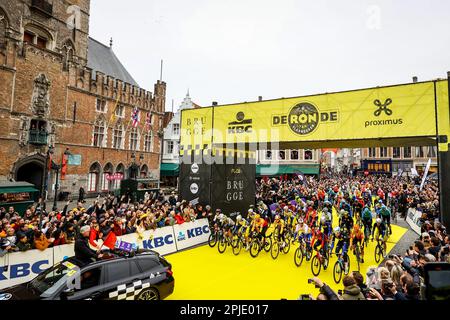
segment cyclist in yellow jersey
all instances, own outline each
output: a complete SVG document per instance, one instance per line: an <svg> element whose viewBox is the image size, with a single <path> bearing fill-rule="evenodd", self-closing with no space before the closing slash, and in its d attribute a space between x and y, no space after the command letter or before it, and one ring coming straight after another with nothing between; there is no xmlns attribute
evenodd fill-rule
<svg viewBox="0 0 450 320"><path fill-rule="evenodd" d="M285 222L278 214L275 218L274 223L274 232L278 232L278 241L285 240L284 237Z"/></svg>

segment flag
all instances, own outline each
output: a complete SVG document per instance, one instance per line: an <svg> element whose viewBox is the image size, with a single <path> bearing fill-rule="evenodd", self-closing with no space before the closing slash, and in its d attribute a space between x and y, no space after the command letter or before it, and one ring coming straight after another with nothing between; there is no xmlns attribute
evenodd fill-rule
<svg viewBox="0 0 450 320"><path fill-rule="evenodd" d="M149 131L151 127L152 121L152 116L151 112L148 112L146 118L146 130Z"/></svg>
<svg viewBox="0 0 450 320"><path fill-rule="evenodd" d="M110 120L108 124L108 128L109 126L109 124L114 122L116 118L116 112L118 105L120 95L118 93L117 95L117 99L115 103L115 106L112 112Z"/></svg>
<svg viewBox="0 0 450 320"><path fill-rule="evenodd" d="M137 128L139 124L139 109L136 107L135 107L132 113L131 118L133 128Z"/></svg>
<svg viewBox="0 0 450 320"><path fill-rule="evenodd" d="M61 173L61 180L65 180L65 178L67 171L68 164L67 157L69 157L65 154L63 154L62 162Z"/></svg>
<svg viewBox="0 0 450 320"><path fill-rule="evenodd" d="M117 237L115 233L111 231L110 231L106 238L105 239L103 243L103 247L104 246L112 250L114 250L116 245Z"/></svg>

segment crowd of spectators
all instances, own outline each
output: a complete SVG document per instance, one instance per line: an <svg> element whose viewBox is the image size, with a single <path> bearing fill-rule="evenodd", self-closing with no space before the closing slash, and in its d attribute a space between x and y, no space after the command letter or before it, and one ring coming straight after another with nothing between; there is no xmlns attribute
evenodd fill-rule
<svg viewBox="0 0 450 320"><path fill-rule="evenodd" d="M62 211L47 211L44 204L40 201L35 205L26 210L25 214L21 217L11 206L7 212L4 208L0 210L0 257L10 252L26 251L32 249L44 250L51 247L74 243L79 234L81 228L86 225L91 227L90 243L94 247L111 232L118 236L135 233L142 237L144 231L190 222L211 215L211 210L209 206L203 207L199 205L195 206L185 201L177 202L177 195L173 193L167 197L162 193L157 196L149 194L145 195L144 199L138 202L132 202L127 196L117 197L109 195L102 199L98 198L86 209L83 202L78 202L75 208L68 210L71 201L67 202Z"/></svg>
<svg viewBox="0 0 450 320"><path fill-rule="evenodd" d="M330 288L330 286L324 283L318 278L313 278L312 281L321 291L316 300L425 300L425 283L424 266L428 263L439 262L450 263L450 240L448 236L440 223L436 223L435 225L430 227L428 231L423 233L403 255L389 255L387 260L379 268L369 268L365 277L358 272L354 272L343 278L343 284L344 288L337 293Z"/></svg>

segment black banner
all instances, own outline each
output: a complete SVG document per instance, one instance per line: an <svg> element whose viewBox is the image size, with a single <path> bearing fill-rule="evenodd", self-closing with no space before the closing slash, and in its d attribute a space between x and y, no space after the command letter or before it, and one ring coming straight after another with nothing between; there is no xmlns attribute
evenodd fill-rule
<svg viewBox="0 0 450 320"><path fill-rule="evenodd" d="M191 164L185 163L180 164L180 172L179 193L181 196L182 200L185 200L195 205L199 203L204 206L211 203L210 198L210 189L211 165L203 164L199 164L195 162Z"/></svg>
<svg viewBox="0 0 450 320"><path fill-rule="evenodd" d="M236 216L240 214L246 216L249 206L255 204L255 198L256 188L255 184L256 164L214 164L212 174L212 206L214 210L218 208L225 214L232 217Z"/></svg>

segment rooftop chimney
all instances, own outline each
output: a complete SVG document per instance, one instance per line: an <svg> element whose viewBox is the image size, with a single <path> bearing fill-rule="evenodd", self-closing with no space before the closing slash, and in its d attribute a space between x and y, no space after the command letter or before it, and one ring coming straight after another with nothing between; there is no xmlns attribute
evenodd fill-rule
<svg viewBox="0 0 450 320"><path fill-rule="evenodd" d="M413 83L417 83L418 82L418 78L419 77L415 76L413 78Z"/></svg>

